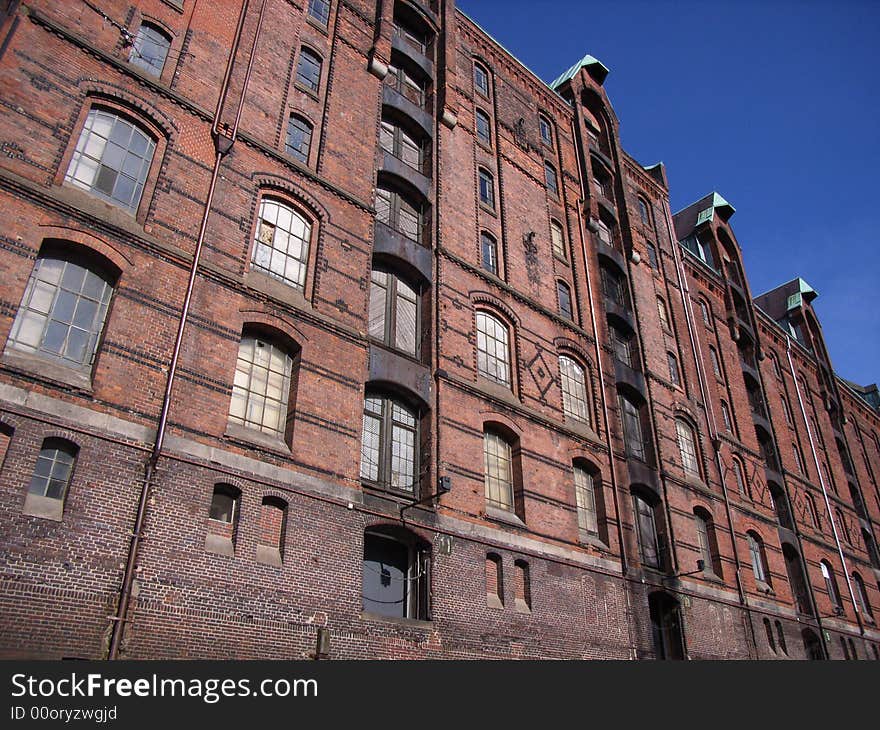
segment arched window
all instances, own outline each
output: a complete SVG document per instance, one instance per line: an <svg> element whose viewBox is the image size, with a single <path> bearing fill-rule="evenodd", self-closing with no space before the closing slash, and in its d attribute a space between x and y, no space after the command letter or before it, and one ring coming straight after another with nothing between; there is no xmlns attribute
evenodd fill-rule
<svg viewBox="0 0 880 730"><path fill-rule="evenodd" d="M496 429L486 428L484 432L484 463L485 497L488 505L508 511L514 511L515 505L515 480L512 443Z"/></svg>
<svg viewBox="0 0 880 730"><path fill-rule="evenodd" d="M851 537L848 524L843 515L839 507L835 507L835 515L836 521L845 542L849 545L851 545Z"/></svg>
<svg viewBox="0 0 880 730"><path fill-rule="evenodd" d="M577 361L566 355L559 355L559 362L560 375L564 415L590 426L590 420L585 369Z"/></svg>
<svg viewBox="0 0 880 730"><path fill-rule="evenodd" d="M853 572L852 577L854 588L854 592L859 609L868 621L873 621L873 613L868 596L865 584L860 574Z"/></svg>
<svg viewBox="0 0 880 730"><path fill-rule="evenodd" d="M308 165L313 131L313 126L305 118L298 115L293 114L289 117L285 143L285 153Z"/></svg>
<svg viewBox="0 0 880 730"><path fill-rule="evenodd" d="M657 500L642 492L633 492L633 498L634 510L636 518L638 540L641 561L644 566L656 569L661 569L663 559L656 518Z"/></svg>
<svg viewBox="0 0 880 730"><path fill-rule="evenodd" d="M419 335L419 292L394 273L379 269L373 269L371 276L369 315L369 336L388 346L414 356L418 355Z"/></svg>
<svg viewBox="0 0 880 730"><path fill-rule="evenodd" d="M702 319L706 326L711 327L712 325L712 317L710 308L707 302L703 299L699 299L698 303L700 307Z"/></svg>
<svg viewBox="0 0 880 730"><path fill-rule="evenodd" d="M532 604L532 595L530 581L530 575L529 564L523 560L519 559L514 562L514 571L515 607L518 611L525 612L530 612Z"/></svg>
<svg viewBox="0 0 880 730"><path fill-rule="evenodd" d="M486 68L480 64L475 62L473 70L474 87L477 92L483 96L488 97L489 95L489 74Z"/></svg>
<svg viewBox="0 0 880 730"><path fill-rule="evenodd" d="M734 476L738 493L742 495L751 498L751 494L745 478L742 464L738 459L734 459L732 468L734 473Z"/></svg>
<svg viewBox="0 0 880 730"><path fill-rule="evenodd" d="M835 613L843 613L843 608L834 570L828 561L822 560L820 563L820 567L830 601Z"/></svg>
<svg viewBox="0 0 880 730"><path fill-rule="evenodd" d="M129 57L129 62L150 74L159 77L162 73L171 42L170 37L156 26L152 24L142 23L138 30L133 42Z"/></svg>
<svg viewBox="0 0 880 730"><path fill-rule="evenodd" d="M365 529L362 580L362 607L365 612L393 618L430 620L429 600L431 577L431 558L430 545L407 530L395 527L383 526Z"/></svg>
<svg viewBox="0 0 880 730"><path fill-rule="evenodd" d="M676 421L677 438L683 467L686 475L696 478L700 478L701 474L694 430L687 422L679 417Z"/></svg>
<svg viewBox="0 0 880 730"><path fill-rule="evenodd" d="M495 608L499 608L503 607L504 600L503 577L503 566L501 556L495 553L488 553L486 557L485 565L487 606Z"/></svg>
<svg viewBox="0 0 880 730"><path fill-rule="evenodd" d="M553 127L551 122L543 115L539 115L539 125L541 141L545 145L551 148L553 147Z"/></svg>
<svg viewBox="0 0 880 730"><path fill-rule="evenodd" d="M601 479L598 473L584 463L574 463L573 470L579 532L583 535L590 537L600 537L600 519L604 513L603 501L601 497Z"/></svg>
<svg viewBox="0 0 880 730"><path fill-rule="evenodd" d="M709 350L710 360L713 372L716 378L721 378L722 374L721 370L720 363L717 352L714 347L710 345Z"/></svg>
<svg viewBox="0 0 880 730"><path fill-rule="evenodd" d="M796 549L787 542L782 542L783 556L790 586L799 612L805 615L813 615L813 610L810 599L810 594L801 564L801 558Z"/></svg>
<svg viewBox="0 0 880 730"><path fill-rule="evenodd" d="M724 426L726 431L731 432L733 431L732 425L732 421L730 412L729 408L727 404L723 399L720 403L721 408L722 418Z"/></svg>
<svg viewBox="0 0 880 730"><path fill-rule="evenodd" d="M131 121L108 109L97 107L89 111L66 174L65 181L134 214L139 204L156 146L156 141L146 132Z"/></svg>
<svg viewBox="0 0 880 730"><path fill-rule="evenodd" d="M557 294L559 313L565 318L569 320L573 320L573 311L570 287L564 282L560 280L557 280Z"/></svg>
<svg viewBox="0 0 880 730"><path fill-rule="evenodd" d="M819 515L814 497L811 494L807 493L805 499L810 520L813 527L818 530L821 530L821 524Z"/></svg>
<svg viewBox="0 0 880 730"><path fill-rule="evenodd" d="M567 260L564 232L562 227L557 221L551 221L550 227L552 251L554 255L563 260Z"/></svg>
<svg viewBox="0 0 880 730"><path fill-rule="evenodd" d="M759 584L764 584L769 586L769 573L767 569L766 559L763 542L757 533L750 531L746 535L751 562L755 581Z"/></svg>
<svg viewBox="0 0 880 730"><path fill-rule="evenodd" d="M768 482L767 488L770 495L772 506L776 514L779 525L784 528L790 530L794 530L794 521L790 507L788 498L784 490L777 484L773 482Z"/></svg>
<svg viewBox="0 0 880 730"><path fill-rule="evenodd" d="M379 145L387 152L419 172L425 172L425 145L419 138L394 119L384 115L380 127Z"/></svg>
<svg viewBox="0 0 880 730"><path fill-rule="evenodd" d="M801 633L805 653L807 660L824 660L825 658L821 643L816 633L810 629L803 629Z"/></svg>
<svg viewBox="0 0 880 730"><path fill-rule="evenodd" d="M779 646L783 653L787 655L787 647L784 630L780 621L776 620L774 622L776 630L778 641Z"/></svg>
<svg viewBox="0 0 880 730"><path fill-rule="evenodd" d="M245 330L240 342L230 405L229 419L231 423L280 437L285 435L288 418L288 407L292 386L294 355L275 340L255 331Z"/></svg>
<svg viewBox="0 0 880 730"><path fill-rule="evenodd" d="M209 517L205 542L205 551L230 557L234 555L234 546L240 510L241 498L241 490L229 484L217 484L214 488L209 509Z"/></svg>
<svg viewBox="0 0 880 730"><path fill-rule="evenodd" d="M309 16L323 26L327 25L329 20L330 6L330 0L309 0L308 9Z"/></svg>
<svg viewBox="0 0 880 730"><path fill-rule="evenodd" d="M545 183L548 190L555 196L559 196L559 189L557 173L553 165L545 160L544 166L545 170Z"/></svg>
<svg viewBox="0 0 880 730"><path fill-rule="evenodd" d="M423 210L421 204L415 201L409 196L398 190L379 184L376 191L376 219L418 243L422 243L423 233Z"/></svg>
<svg viewBox="0 0 880 730"><path fill-rule="evenodd" d="M50 359L65 365L80 368L87 368L92 365L104 327L115 279L103 264L94 257L78 249L68 249L52 244L44 246L33 268L8 339L8 347Z"/></svg>
<svg viewBox="0 0 880 730"><path fill-rule="evenodd" d="M499 275L499 269L497 243L495 239L488 233L482 231L481 236L481 262L484 269L497 276Z"/></svg>
<svg viewBox="0 0 880 730"><path fill-rule="evenodd" d="M75 444L64 439L58 438L48 438L43 441L28 488L28 496L55 501L59 507L63 504L68 490L79 449Z"/></svg>
<svg viewBox="0 0 880 730"><path fill-rule="evenodd" d="M412 493L416 491L419 474L418 454L419 436L419 420L417 412L395 397L368 392L365 399L362 440L360 474L362 479L383 488Z"/></svg>
<svg viewBox="0 0 880 730"><path fill-rule="evenodd" d="M300 291L305 291L312 229L311 222L294 209L276 199L264 198L260 205L252 258L253 268L280 280Z"/></svg>
<svg viewBox="0 0 880 730"><path fill-rule="evenodd" d="M640 220L643 225L653 230L653 224L649 204L641 197L637 197Z"/></svg>
<svg viewBox="0 0 880 730"><path fill-rule="evenodd" d="M763 620L763 624L767 640L768 645L772 652L776 655L776 646L772 628L771 623L769 619L765 617Z"/></svg>
<svg viewBox="0 0 880 730"><path fill-rule="evenodd" d="M296 72L296 83L308 90L315 93L319 90L322 65L322 61L320 57L308 48L301 47Z"/></svg>
<svg viewBox="0 0 880 730"><path fill-rule="evenodd" d="M680 610L678 602L668 594L657 590L649 595L649 611L652 628L652 635L656 659L661 660L681 660L685 658Z"/></svg>
<svg viewBox="0 0 880 730"><path fill-rule="evenodd" d="M719 552L715 527L710 512L697 506L694 511L695 522L700 554L704 564L704 571L713 574L719 578L723 577L723 570Z"/></svg>
<svg viewBox="0 0 880 730"><path fill-rule="evenodd" d="M494 178L490 172L480 167L479 172L479 198L481 203L494 211L495 205Z"/></svg>
<svg viewBox="0 0 880 730"><path fill-rule="evenodd" d="M284 537L287 505L285 501L277 497L267 496L262 499L259 522L259 530L256 557L257 561L268 564L278 566L282 564L284 544Z"/></svg>
<svg viewBox="0 0 880 730"><path fill-rule="evenodd" d="M506 325L489 313L479 310L476 314L477 348L477 359L478 373L482 376L508 387L511 386L509 335Z"/></svg>
<svg viewBox="0 0 880 730"><path fill-rule="evenodd" d="M672 352L667 352L667 361L668 365L670 382L676 386L681 386L680 374L676 355Z"/></svg>
<svg viewBox="0 0 880 730"><path fill-rule="evenodd" d="M657 304L659 319L662 327L666 330L670 330L670 324L666 304L662 298L658 297L657 300Z"/></svg>
<svg viewBox="0 0 880 730"><path fill-rule="evenodd" d="M646 462L648 454L645 428L643 422L643 405L634 401L631 397L621 393L619 397L619 401L623 426L623 432L627 455Z"/></svg>
<svg viewBox="0 0 880 730"><path fill-rule="evenodd" d="M491 129L489 116L478 108L475 113L475 117L476 133L479 140L487 145L491 145Z"/></svg>

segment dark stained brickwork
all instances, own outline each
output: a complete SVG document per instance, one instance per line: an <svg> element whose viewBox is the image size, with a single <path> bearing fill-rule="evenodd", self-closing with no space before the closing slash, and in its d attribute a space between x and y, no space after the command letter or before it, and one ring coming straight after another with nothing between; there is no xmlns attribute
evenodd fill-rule
<svg viewBox="0 0 880 730"><path fill-rule="evenodd" d="M852 644L860 659L878 658L880 605L880 416L853 386L834 376L818 322L799 279L753 301L726 202L709 195L673 217L663 165L645 168L622 150L601 64L586 62L553 91L445 0L332 0L327 27L309 16L306 2L222 3L105 0L106 20L85 5L35 0L6 4L0 32L0 657L107 657L141 491L149 489L119 657L130 658L302 658L314 649L317 627L330 627L332 658L804 658L806 631L835 660ZM54 250L109 272L114 291L91 368L73 368L22 350L10 335L38 257ZM98 109L131 121L155 142L155 152L133 213L64 181L89 112ZM281 434L263 433L229 418L242 333L273 341L293 358L287 417ZM360 477L365 393L394 398L415 415L411 494ZM409 617L391 618L363 608L365 530L380 527L403 539L411 556ZM258 212L266 199L288 205L310 224L303 286L295 288L255 268L255 241L265 234ZM371 269L393 272L415 290L414 352L400 352L371 336ZM79 448L67 494L57 515L27 492L45 439L63 439ZM510 447L513 500L506 511L486 501L485 431L501 434ZM477 314L491 314L507 332L509 387L479 373ZM148 473L186 289L204 218L203 242L171 397L163 449ZM159 76L133 63L121 25L134 33L146 21L169 37L168 56ZM389 227L384 188L419 208L420 243ZM384 119L422 146L418 171L382 148ZM565 412L560 356L571 358L583 374L582 413ZM285 143L291 113L312 127L305 162L290 155ZM596 518L579 517L573 466L592 479ZM321 60L316 90L297 79L304 49ZM231 518L210 518L216 486L234 502ZM763 580L755 580L749 534L763 544ZM832 567L840 597L829 596L821 561ZM204 212L218 148L221 156L212 205ZM483 234L494 240L494 266L485 266ZM440 477L449 477L452 490L431 503ZM560 311L558 291L570 291L571 317ZM479 200L481 172L491 191L491 204ZM692 235L700 238L701 253L677 244ZM477 136L477 117L488 121L488 141ZM658 536L650 554L646 513ZM642 436L635 455L631 427L638 422Z"/></svg>

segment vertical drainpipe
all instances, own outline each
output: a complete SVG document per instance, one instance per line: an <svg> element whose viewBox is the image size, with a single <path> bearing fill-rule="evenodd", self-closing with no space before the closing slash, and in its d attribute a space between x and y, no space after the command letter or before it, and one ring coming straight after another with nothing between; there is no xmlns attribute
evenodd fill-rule
<svg viewBox="0 0 880 730"><path fill-rule="evenodd" d="M603 363L596 319L597 303L594 297L587 254L582 203L586 198L586 189L581 167L581 161L583 153L583 143L577 127L577 119L572 119L573 140L576 146L577 166L581 195L576 201L580 242L584 265L587 294L590 306L590 315L596 360L598 383L604 426L605 441L609 456L610 475L617 533L620 553L622 584L625 602L625 621L627 628L630 654L633 658L636 647L632 634L631 605L628 582L628 562L622 525L622 517L618 495L618 485L612 436L605 388Z"/></svg>
<svg viewBox="0 0 880 730"><path fill-rule="evenodd" d="M182 306L158 424L156 439L147 462L121 588L116 616L111 617L112 623L108 659L113 660L118 657L130 606L131 593L147 507L158 460L163 447L174 382L201 254L221 163L224 156L231 151L236 138L246 92L252 69L256 47L261 31L266 0L262 1L249 61L233 127L228 136L221 133L219 127L220 115L228 93L231 74L240 43L245 19L249 5L249 0L245 0L239 18L234 41L231 49L211 131L215 147L215 159L210 183L189 275L187 288Z"/></svg>
<svg viewBox="0 0 880 730"><path fill-rule="evenodd" d="M864 638L865 630L861 619L859 607L855 597L845 556L843 550L826 486L818 458L817 450L795 371L791 354L791 338L786 334L786 353L790 372L795 384L795 388L800 412L805 423L812 456L818 476L834 538L846 581L848 590L854 609L860 633ZM809 588L809 577L805 576ZM816 611L818 617L818 607Z"/></svg>
<svg viewBox="0 0 880 730"><path fill-rule="evenodd" d="M675 268L685 314L685 321L695 362L697 377L701 398L706 409L706 415L715 463L718 471L725 508L725 512L731 537L735 569L735 581L739 600L745 611L746 622L757 657L757 641L750 613L751 611L742 581L742 568L738 554L736 534L720 450L721 443L718 433L712 401L708 387L699 340L694 331L694 320L687 280L677 242L670 210L664 207L664 218L668 236L672 249Z"/></svg>

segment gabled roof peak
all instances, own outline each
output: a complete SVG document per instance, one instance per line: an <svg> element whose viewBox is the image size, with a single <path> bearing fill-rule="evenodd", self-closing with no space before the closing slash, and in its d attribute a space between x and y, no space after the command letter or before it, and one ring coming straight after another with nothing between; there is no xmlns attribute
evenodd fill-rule
<svg viewBox="0 0 880 730"><path fill-rule="evenodd" d="M609 72L608 68L592 55L587 54L565 72L549 84L551 88L556 89L567 81L573 78L579 72L581 68L587 68L590 74L596 81L600 85L602 85Z"/></svg>

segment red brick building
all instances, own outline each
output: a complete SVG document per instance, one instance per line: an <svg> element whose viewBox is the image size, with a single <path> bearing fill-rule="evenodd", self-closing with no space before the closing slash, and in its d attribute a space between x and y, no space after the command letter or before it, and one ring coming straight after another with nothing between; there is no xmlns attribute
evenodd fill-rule
<svg viewBox="0 0 880 730"><path fill-rule="evenodd" d="M6 657L302 658L314 651L319 628L328 629L330 658L879 658L880 414L877 393L835 376L811 302L817 294L800 278L753 298L730 221L734 208L715 192L672 216L663 165L643 166L622 151L601 62L587 55L548 87L447 0L168 0L11 1L0 19L0 205L3 273L0 289L0 653Z"/></svg>

